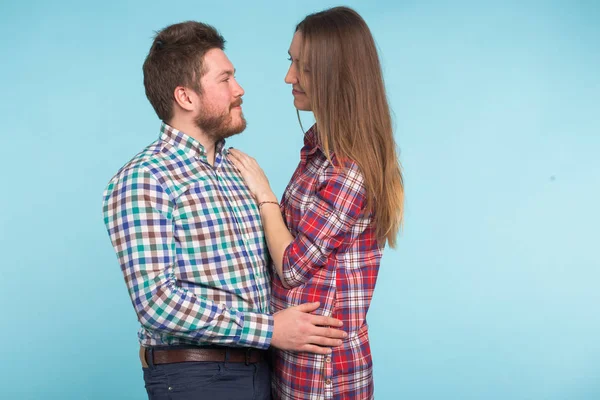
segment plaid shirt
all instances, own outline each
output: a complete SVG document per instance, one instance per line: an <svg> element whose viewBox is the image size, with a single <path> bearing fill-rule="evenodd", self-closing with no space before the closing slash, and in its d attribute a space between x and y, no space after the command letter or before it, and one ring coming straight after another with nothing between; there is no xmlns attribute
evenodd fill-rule
<svg viewBox="0 0 600 400"><path fill-rule="evenodd" d="M223 154L224 140L217 144L214 167L208 163L204 148L198 141L163 123L160 138L151 144L121 169L110 182L104 194L104 220L119 261L131 299L141 325L138 336L142 346L189 344L251 347L264 349L270 346L274 318L269 314L270 278L267 267L269 260L258 209L241 176Z"/></svg>
<svg viewBox="0 0 600 400"><path fill-rule="evenodd" d="M306 302L318 301L322 304L319 313L341 319L348 336L340 347L335 348L330 356L275 350L274 359L273 393L276 399L369 399L373 397L372 361L369 347L366 317L374 289L383 248L377 242L370 215L365 212L366 191L363 178L357 165L351 161L340 161L332 154L332 161L341 168L334 169L317 143L316 131L314 126L306 134L300 162L283 196L281 208L287 225L295 239L285 251L283 261L283 278L291 289L285 289L277 275L273 273L273 291L272 304L275 311Z"/></svg>

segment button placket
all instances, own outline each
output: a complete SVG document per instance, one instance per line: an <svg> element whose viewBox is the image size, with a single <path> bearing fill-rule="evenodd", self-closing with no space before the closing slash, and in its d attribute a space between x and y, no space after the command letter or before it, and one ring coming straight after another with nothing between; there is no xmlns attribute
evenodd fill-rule
<svg viewBox="0 0 600 400"><path fill-rule="evenodd" d="M332 398L333 394L333 390L332 383L333 374L332 355L326 355L324 358L324 372L325 398Z"/></svg>
<svg viewBox="0 0 600 400"><path fill-rule="evenodd" d="M234 222L240 232L243 246L252 262L251 265L253 275L259 280L260 280L264 277L257 268L260 268L261 262L260 258L251 250L250 241L246 233L246 228L242 218L239 217L239 210L237 201L234 195L228 202L228 204L233 213L234 218ZM259 308L262 312L266 308L262 305L269 306L262 289L258 288L258 295L260 303ZM223 179L217 175L217 180L220 188L225 190L226 192L230 192L229 184L226 179ZM263 286L269 282L259 285Z"/></svg>

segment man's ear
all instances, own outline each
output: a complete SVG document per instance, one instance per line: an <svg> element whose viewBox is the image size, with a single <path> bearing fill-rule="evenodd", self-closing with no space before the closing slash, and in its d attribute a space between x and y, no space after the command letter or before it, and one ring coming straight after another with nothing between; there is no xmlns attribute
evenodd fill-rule
<svg viewBox="0 0 600 400"><path fill-rule="evenodd" d="M193 111L197 105L199 101L199 97L197 93L191 89L183 86L177 86L174 91L174 99L177 105L183 109L187 111Z"/></svg>

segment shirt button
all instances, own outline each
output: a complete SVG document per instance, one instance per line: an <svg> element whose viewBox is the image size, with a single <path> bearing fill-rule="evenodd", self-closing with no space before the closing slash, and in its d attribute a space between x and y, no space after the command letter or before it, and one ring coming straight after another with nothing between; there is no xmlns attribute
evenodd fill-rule
<svg viewBox="0 0 600 400"><path fill-rule="evenodd" d="M331 385L331 379L327 379L325 382L325 383L327 386Z"/></svg>
<svg viewBox="0 0 600 400"><path fill-rule="evenodd" d="M218 316L217 320L219 321L223 321L224 317L225 316L221 314L221 315Z"/></svg>
<svg viewBox="0 0 600 400"><path fill-rule="evenodd" d="M332 362L331 361L331 357L327 356L329 357L326 357L325 361L328 363Z"/></svg>
<svg viewBox="0 0 600 400"><path fill-rule="evenodd" d="M327 211L323 213L324 218L325 217L329 217L330 216L330 212L327 212Z"/></svg>

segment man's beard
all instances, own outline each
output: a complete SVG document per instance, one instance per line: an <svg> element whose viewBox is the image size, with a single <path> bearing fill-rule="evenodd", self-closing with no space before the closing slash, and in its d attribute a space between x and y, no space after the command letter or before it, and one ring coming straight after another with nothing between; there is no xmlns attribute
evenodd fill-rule
<svg viewBox="0 0 600 400"><path fill-rule="evenodd" d="M246 128L246 121L242 113L240 111L240 120L238 124L234 124L231 112L232 108L242 104L242 100L240 99L233 103L226 112L217 115L210 107L203 107L195 120L196 126L202 130L206 134L211 137L216 141L224 139L240 133Z"/></svg>

